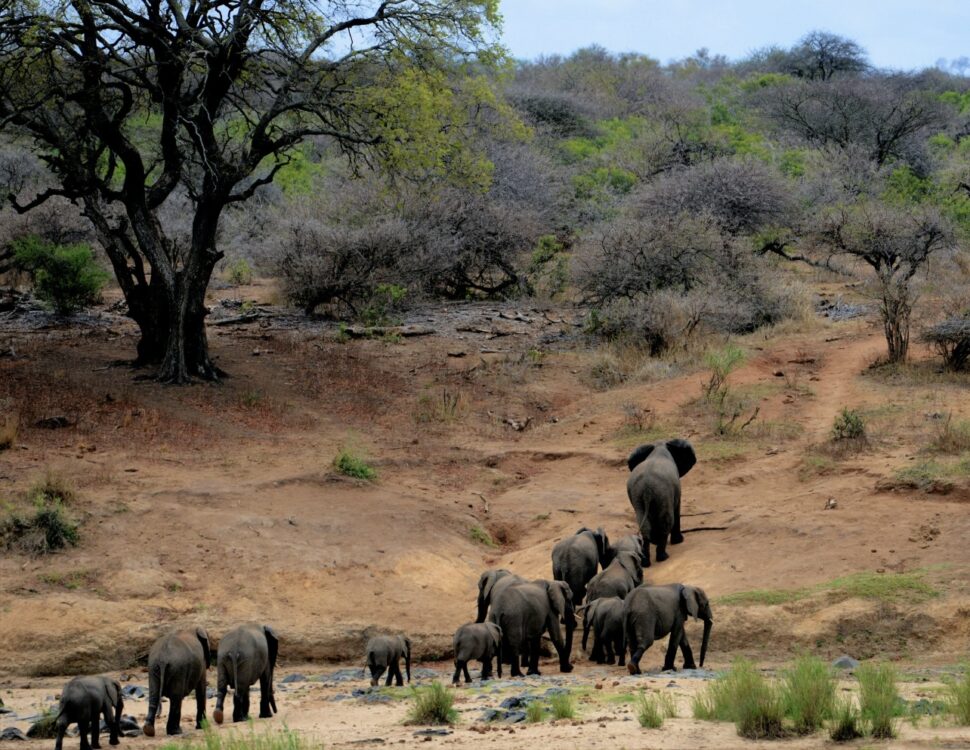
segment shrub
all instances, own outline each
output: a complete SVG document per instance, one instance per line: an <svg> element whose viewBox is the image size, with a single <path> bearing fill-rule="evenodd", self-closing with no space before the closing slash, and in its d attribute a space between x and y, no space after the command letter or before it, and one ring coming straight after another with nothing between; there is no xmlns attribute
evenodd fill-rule
<svg viewBox="0 0 970 750"><path fill-rule="evenodd" d="M78 526L66 514L60 501L46 501L36 498L34 513L28 517L13 512L0 527L0 537L8 547L13 546L32 554L47 554L71 546L76 546L79 540Z"/></svg>
<svg viewBox="0 0 970 750"><path fill-rule="evenodd" d="M496 547L497 545L487 530L480 525L476 525L471 528L469 534L471 539L476 542L488 547Z"/></svg>
<svg viewBox="0 0 970 750"><path fill-rule="evenodd" d="M333 464L336 471L342 475L362 480L371 481L377 478L377 472L361 457L355 454L352 449L348 447L344 447L339 452L335 458Z"/></svg>
<svg viewBox="0 0 970 750"><path fill-rule="evenodd" d="M735 670L731 669L728 673L721 675L693 697L692 704L692 711L694 718L709 721L734 721L733 688Z"/></svg>
<svg viewBox="0 0 970 750"><path fill-rule="evenodd" d="M831 716L835 698L836 685L830 667L817 657L806 655L798 658L790 669L785 671L782 687L782 693L786 715L793 720L795 731L800 734L810 734L819 729L825 720Z"/></svg>
<svg viewBox="0 0 970 750"><path fill-rule="evenodd" d="M947 700L950 712L954 715L958 724L962 726L970 726L970 665L967 665L962 679L950 681L946 686Z"/></svg>
<svg viewBox="0 0 970 750"><path fill-rule="evenodd" d="M970 361L970 318L962 317L954 317L946 320L924 331L921 337L923 341L930 343L941 357L945 368L952 371L963 371L967 369Z"/></svg>
<svg viewBox="0 0 970 750"><path fill-rule="evenodd" d="M48 470L43 477L32 485L28 492L29 497L36 502L45 503L55 502L68 504L76 500L76 494L72 483L65 477L55 472Z"/></svg>
<svg viewBox="0 0 970 750"><path fill-rule="evenodd" d="M706 689L694 697L693 712L695 718L705 720L734 721L739 735L752 739L778 737L783 735L784 708L781 696L775 686L767 682L750 661L739 659L734 663L729 671L708 685Z"/></svg>
<svg viewBox="0 0 970 750"><path fill-rule="evenodd" d="M408 713L407 724L433 725L454 724L458 717L457 712L453 707L454 700L452 695L440 682L436 681L426 688L414 688L414 702Z"/></svg>
<svg viewBox="0 0 970 750"><path fill-rule="evenodd" d="M703 387L704 396L707 401L713 401L719 398L722 392L726 391L726 382L730 373L743 363L745 356L743 350L732 344L721 350L708 353L705 357L705 363L711 371L711 375Z"/></svg>
<svg viewBox="0 0 970 750"><path fill-rule="evenodd" d="M896 674L892 665L883 663L878 665L864 664L856 672L860 687L860 710L862 718L867 721L871 735L876 738L891 738L895 736L895 715L899 697L896 688Z"/></svg>
<svg viewBox="0 0 970 750"><path fill-rule="evenodd" d="M42 712L27 731L27 736L31 739L54 739L57 735L57 723L58 713L56 709L52 708L46 708Z"/></svg>
<svg viewBox="0 0 970 750"><path fill-rule="evenodd" d="M833 708L833 720L829 728L829 735L832 740L839 742L850 741L863 735L859 725L860 715L853 702L852 697L847 695L835 701Z"/></svg>
<svg viewBox="0 0 970 750"><path fill-rule="evenodd" d="M19 420L19 416L13 406L13 402L9 399L0 399L0 451L11 448L15 442L18 434Z"/></svg>
<svg viewBox="0 0 970 750"><path fill-rule="evenodd" d="M660 728L666 718L676 718L676 710L671 693L659 692L648 695L642 691L637 697L636 706L636 714L641 727L650 728Z"/></svg>
<svg viewBox="0 0 970 750"><path fill-rule="evenodd" d="M549 702L551 713L554 719L572 719L576 717L576 713L575 704L572 696L568 693L563 693L552 696Z"/></svg>
<svg viewBox="0 0 970 750"><path fill-rule="evenodd" d="M241 258L228 265L226 272L226 278L232 284L237 285L247 285L252 283L254 274L250 264L245 258Z"/></svg>
<svg viewBox="0 0 970 750"><path fill-rule="evenodd" d="M952 414L947 414L945 418L940 425L929 446L931 451L950 454L960 454L970 450L970 421L964 420L953 421Z"/></svg>
<svg viewBox="0 0 970 750"><path fill-rule="evenodd" d="M60 245L46 242L35 236L30 236L15 241L13 245L15 265L31 274L37 295L52 306L58 314L67 315L98 302L103 288L110 277L95 261L91 248L86 244Z"/></svg>
<svg viewBox="0 0 970 750"><path fill-rule="evenodd" d="M539 701L536 700L529 702L526 708L526 720L530 723L538 723L542 721L544 717L544 709L542 703Z"/></svg>
<svg viewBox="0 0 970 750"><path fill-rule="evenodd" d="M840 441L864 441L866 437L865 421L862 415L859 411L847 408L843 408L834 421L832 432L832 440L837 442Z"/></svg>

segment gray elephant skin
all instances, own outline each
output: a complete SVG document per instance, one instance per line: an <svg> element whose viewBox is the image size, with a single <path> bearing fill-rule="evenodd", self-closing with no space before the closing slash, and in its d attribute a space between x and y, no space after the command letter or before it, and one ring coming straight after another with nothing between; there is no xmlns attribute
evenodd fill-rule
<svg viewBox="0 0 970 750"><path fill-rule="evenodd" d="M634 553L640 558L642 567L647 565L649 561L644 559L643 550L643 543L639 533L627 535L621 538L615 542L611 543L609 553L609 561L611 561L621 552L630 552Z"/></svg>
<svg viewBox="0 0 970 750"><path fill-rule="evenodd" d="M591 629L594 637L593 649L590 653L590 659L597 664L614 664L618 656L618 665L622 667L625 662L624 600L618 597L607 597L597 599L583 607L584 620L582 646L584 651L588 651L588 639Z"/></svg>
<svg viewBox="0 0 970 750"><path fill-rule="evenodd" d="M675 670L674 661L678 645L681 649L685 669L696 669L694 659L686 634L685 625L689 617L705 621L699 664L703 666L708 646L713 619L708 598L701 588L679 584L672 584L664 586L641 586L634 590L624 601L624 624L627 646L630 652L628 670L632 675L641 673L639 663L644 653L654 642L669 634L669 641L663 665L663 670Z"/></svg>
<svg viewBox="0 0 970 750"><path fill-rule="evenodd" d="M505 569L494 569L483 572L480 577L478 583L477 615L476 622L485 622L490 605L495 596L505 588L516 583L522 583L527 581Z"/></svg>
<svg viewBox="0 0 970 750"><path fill-rule="evenodd" d="M574 608L580 606L585 598L587 584L596 575L598 566L604 568L609 564L610 547L608 537L601 527L594 531L584 527L571 536L563 539L556 544L552 551L552 560L553 580L568 582L572 592Z"/></svg>
<svg viewBox="0 0 970 750"><path fill-rule="evenodd" d="M170 702L166 731L168 735L181 734L180 722L183 699L194 691L196 699L196 729L201 728L205 717L206 685L206 672L211 660L208 635L203 628L175 632L161 637L152 646L148 659L149 681L149 700L148 711L143 729L144 735L155 736L154 724L162 698L168 698Z"/></svg>
<svg viewBox="0 0 970 750"><path fill-rule="evenodd" d="M111 745L119 745L120 723L123 707L121 687L118 681L102 676L84 676L72 679L62 690L55 724L56 728L55 750L61 750L65 733L70 723L77 723L79 732L81 750L99 749L100 719L102 714L109 731Z"/></svg>
<svg viewBox="0 0 970 750"><path fill-rule="evenodd" d="M587 603L606 597L618 597L622 599L632 590L643 583L643 571L640 558L635 552L621 551L606 568L592 579L587 588Z"/></svg>
<svg viewBox="0 0 970 750"><path fill-rule="evenodd" d="M494 655L497 662L497 677L502 678L502 631L495 623L486 623L467 623L459 627L454 634L453 643L455 658L455 670L452 681L456 686L459 682L460 673L464 674L465 683L471 683L467 665L470 660L477 660L482 662L481 676L482 682L491 678L491 662Z"/></svg>
<svg viewBox="0 0 970 750"><path fill-rule="evenodd" d="M640 446L631 453L628 459L630 474L627 484L628 497L635 511L643 546L644 568L650 565L650 543L656 545L656 561L661 562L668 558L667 543L680 544L683 540L681 525L681 478L696 464L696 455L689 441L681 439L674 439Z"/></svg>
<svg viewBox="0 0 970 750"><path fill-rule="evenodd" d="M366 647L366 665L371 675L371 686L377 686L382 674L387 670L386 687L391 685L393 678L398 686L402 686L404 682L400 669L400 660L404 659L408 684L411 678L411 640L404 636L377 636L368 640Z"/></svg>
<svg viewBox="0 0 970 750"><path fill-rule="evenodd" d="M572 600L572 593L567 582L538 580L509 585L493 597L488 619L500 627L502 634L502 650L506 661L511 664L511 676L521 676L520 655L528 654L528 674L540 674L538 665L541 636L547 631L558 653L561 672L572 672L572 666L569 661L573 631L576 625ZM565 642L560 625L562 621L566 627Z"/></svg>
<svg viewBox="0 0 970 750"><path fill-rule="evenodd" d="M273 678L278 652L278 637L271 627L255 623L247 623L228 632L219 642L217 662L217 697L213 718L221 725L224 717L223 713L224 701L229 687L233 688L233 722L240 722L249 719L250 688L258 680L260 687L260 707L259 718L270 718L277 710L273 688Z"/></svg>

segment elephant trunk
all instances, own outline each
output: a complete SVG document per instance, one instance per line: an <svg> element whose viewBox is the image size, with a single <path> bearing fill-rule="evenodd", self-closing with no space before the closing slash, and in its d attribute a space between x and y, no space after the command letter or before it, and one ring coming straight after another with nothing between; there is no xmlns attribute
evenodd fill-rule
<svg viewBox="0 0 970 750"><path fill-rule="evenodd" d="M485 622L488 608L488 603L482 595L480 594L478 598L478 611L476 621L477 623L481 623Z"/></svg>
<svg viewBox="0 0 970 750"><path fill-rule="evenodd" d="M699 666L703 667L705 661L706 653L708 648L709 640L713 622L712 619L705 619L702 643L701 648Z"/></svg>

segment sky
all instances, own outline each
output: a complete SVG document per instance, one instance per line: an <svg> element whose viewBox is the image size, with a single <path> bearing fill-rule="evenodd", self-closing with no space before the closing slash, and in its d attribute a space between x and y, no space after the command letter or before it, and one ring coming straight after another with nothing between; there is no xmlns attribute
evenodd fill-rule
<svg viewBox="0 0 970 750"><path fill-rule="evenodd" d="M594 43L614 52L640 52L664 62L689 56L702 47L735 60L758 48L774 44L787 48L810 30L821 29L851 38L866 48L871 62L878 67L911 70L934 66L941 57L950 60L970 55L970 0L500 0L504 20L504 43L516 58L531 59L544 54L567 54Z"/></svg>

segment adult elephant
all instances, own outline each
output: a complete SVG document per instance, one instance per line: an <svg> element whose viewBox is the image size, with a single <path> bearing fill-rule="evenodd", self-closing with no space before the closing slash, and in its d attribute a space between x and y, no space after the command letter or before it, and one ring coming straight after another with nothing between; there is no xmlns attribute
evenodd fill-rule
<svg viewBox="0 0 970 750"><path fill-rule="evenodd" d="M622 599L631 591L643 583L643 572L640 558L635 552L621 551L605 569L592 578L587 588L587 602L593 602L601 598L618 597Z"/></svg>
<svg viewBox="0 0 970 750"><path fill-rule="evenodd" d="M259 718L270 718L277 710L273 689L273 678L278 652L278 638L271 627L249 622L228 632L218 644L217 668L218 672L216 706L213 717L217 723L222 724L224 701L229 687L233 687L233 721L237 722L249 719L250 688L257 680L260 685L260 707Z"/></svg>
<svg viewBox="0 0 970 750"><path fill-rule="evenodd" d="M552 551L553 580L565 581L571 589L574 607L580 607L585 597L587 584L596 575L598 567L606 568L609 563L609 554L610 546L608 537L601 527L594 531L584 527L571 536L564 538L555 545Z"/></svg>
<svg viewBox="0 0 970 750"><path fill-rule="evenodd" d="M624 603L624 623L627 646L630 652L628 669L631 674L641 673L639 662L644 653L654 642L669 634L669 642L663 666L663 670L675 670L674 659L679 645L683 656L685 669L695 669L696 665L686 634L685 625L689 616L705 621L700 657L700 667L704 664L713 621L709 600L702 589L681 584L671 584L663 586L641 586L629 594Z"/></svg>
<svg viewBox="0 0 970 750"><path fill-rule="evenodd" d="M649 544L656 545L656 559L659 563L669 557L666 551L667 543L679 544L684 540L681 528L681 478L696 464L696 455L689 441L682 439L674 439L640 446L631 453L628 459L628 466L631 472L627 485L628 497L635 510L643 547L644 568L650 565Z"/></svg>
<svg viewBox="0 0 970 750"><path fill-rule="evenodd" d="M576 624L572 602L572 592L566 582L538 580L513 584L506 587L493 598L488 620L498 625L502 633L502 652L511 665L511 676L522 676L520 665L520 654L525 653L529 655L528 674L540 674L538 664L541 636L547 631L558 653L561 672L571 672L573 668L569 661L573 632ZM566 626L565 642L560 625L561 620Z"/></svg>
<svg viewBox="0 0 970 750"><path fill-rule="evenodd" d="M119 745L120 721L123 710L123 701L120 683L112 678L101 676L83 676L73 678L62 690L55 724L56 730L55 750L62 750L63 738L70 723L77 723L81 750L100 750L100 716L104 716L105 723L109 731L109 744Z"/></svg>
<svg viewBox="0 0 970 750"><path fill-rule="evenodd" d="M168 698L170 702L166 731L168 735L181 734L180 722L183 699L194 691L196 700L196 728L200 729L205 718L206 684L206 672L211 660L208 635L203 628L173 632L161 637L153 644L148 657L149 685L148 711L143 728L144 735L155 736L154 724L162 698Z"/></svg>
<svg viewBox="0 0 970 750"><path fill-rule="evenodd" d="M516 583L522 583L526 580L505 569L492 569L482 573L478 582L477 616L476 622L480 623L485 622L492 600L505 588Z"/></svg>

